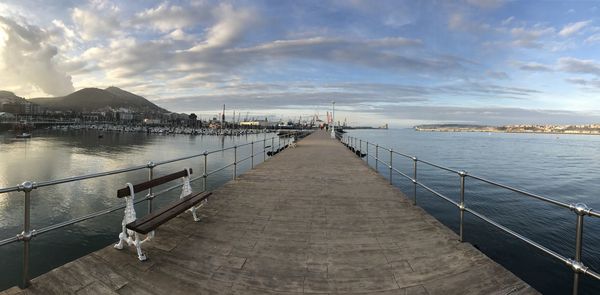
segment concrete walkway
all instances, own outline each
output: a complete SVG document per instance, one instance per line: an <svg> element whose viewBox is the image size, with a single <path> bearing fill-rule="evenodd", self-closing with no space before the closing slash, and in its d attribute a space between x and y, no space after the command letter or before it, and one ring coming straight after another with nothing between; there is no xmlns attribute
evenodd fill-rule
<svg viewBox="0 0 600 295"><path fill-rule="evenodd" d="M26 293L37 294L258 294L272 293L283 294L317 293L363 294L536 294L535 290L467 243L459 243L455 234L419 208L411 205L401 193L326 133L319 131L299 142L298 147L285 151L215 191L208 206L202 209L203 221L195 224L186 213L157 229L156 239L144 245L149 257L148 261L139 263L132 249L119 251L110 246L53 270L33 280L30 288L24 291L14 287L0 294Z"/></svg>

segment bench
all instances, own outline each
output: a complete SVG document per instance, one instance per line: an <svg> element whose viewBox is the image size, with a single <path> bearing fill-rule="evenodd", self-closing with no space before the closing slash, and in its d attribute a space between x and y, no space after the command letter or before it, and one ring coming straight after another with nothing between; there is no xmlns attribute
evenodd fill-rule
<svg viewBox="0 0 600 295"><path fill-rule="evenodd" d="M147 257L141 248L142 244L150 240L154 237L154 230L159 226L171 219L186 211L190 211L193 215L194 221L200 221L196 214L196 210L205 204L212 193L208 192L193 193L190 184L190 177L192 173L192 169L186 169L170 174L148 181L136 184L127 183L127 186L117 191L117 198L125 198L126 205L122 225L122 231L119 235L119 241L114 247L121 250L125 244L136 247L138 258L141 262L147 260ZM180 195L180 199L165 206L159 210L151 213L141 218L137 218L134 205L135 193L147 190L156 186L170 182L180 178L183 180L182 191ZM142 240L139 235L146 235L146 238Z"/></svg>

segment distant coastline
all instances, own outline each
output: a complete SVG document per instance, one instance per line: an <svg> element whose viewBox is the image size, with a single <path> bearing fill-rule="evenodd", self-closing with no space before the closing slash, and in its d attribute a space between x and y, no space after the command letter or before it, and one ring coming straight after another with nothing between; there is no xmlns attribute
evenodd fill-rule
<svg viewBox="0 0 600 295"><path fill-rule="evenodd" d="M413 128L417 131L428 132L469 132L520 133L533 133L556 134L572 134L595 135L600 135L600 124L574 125L529 125L525 124L515 125L495 126L479 125L457 124L430 124L426 125L418 125Z"/></svg>

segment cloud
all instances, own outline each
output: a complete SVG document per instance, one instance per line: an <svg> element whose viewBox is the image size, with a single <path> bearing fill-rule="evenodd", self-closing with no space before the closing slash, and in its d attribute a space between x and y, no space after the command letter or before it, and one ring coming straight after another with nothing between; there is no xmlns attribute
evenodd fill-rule
<svg viewBox="0 0 600 295"><path fill-rule="evenodd" d="M244 9L237 9L230 5L226 4L222 4L212 11L216 16L218 20L216 24L211 27L208 31L206 41L190 49L190 51L200 51L208 49L213 50L217 48L221 48L235 44L245 37L245 33L249 32L258 21L258 14L253 10L248 8Z"/></svg>
<svg viewBox="0 0 600 295"><path fill-rule="evenodd" d="M571 57L562 57L558 61L559 68L563 71L572 73L589 74L600 76L600 63L593 60L587 60L579 59Z"/></svg>
<svg viewBox="0 0 600 295"><path fill-rule="evenodd" d="M505 4L507 0L466 0L466 2L474 6L480 7L481 8L490 9L497 8Z"/></svg>
<svg viewBox="0 0 600 295"><path fill-rule="evenodd" d="M509 79L509 75L505 72L497 71L491 71L489 70L485 72L486 76L487 76L493 79L501 80L505 80Z"/></svg>
<svg viewBox="0 0 600 295"><path fill-rule="evenodd" d="M586 90L600 91L600 79L594 79L574 78L568 78L564 80L569 83L581 86Z"/></svg>
<svg viewBox="0 0 600 295"><path fill-rule="evenodd" d="M510 32L514 39L512 42L512 45L517 47L534 48L542 48L543 44L539 41L542 37L550 35L554 33L555 29L551 27L547 27L542 25L536 25L530 28L522 27L516 27L511 29Z"/></svg>
<svg viewBox="0 0 600 295"><path fill-rule="evenodd" d="M370 112L390 118L402 118L409 121L416 121L436 123L442 123L446 122L461 123L489 124L494 125L521 124L582 124L597 123L600 119L600 115L596 112L586 112L544 109L530 109L502 107L465 107L443 106L427 106L403 105L401 106L388 106L370 110Z"/></svg>
<svg viewBox="0 0 600 295"><path fill-rule="evenodd" d="M28 25L21 25L10 19L0 16L0 28L6 35L3 48L0 48L0 56L3 62L4 68L2 71L3 75L15 83L28 83L37 87L47 94L54 95L62 95L75 91L70 76L60 69L57 47L49 43L49 33L36 26Z"/></svg>
<svg viewBox="0 0 600 295"><path fill-rule="evenodd" d="M494 101L510 99L523 100L540 93L538 90L503 86L494 84L473 82L463 82L444 85L432 86L423 86L377 83L327 83L323 84L301 83L232 83L225 85L217 85L211 89L210 94L176 97L154 101L163 107L180 112L188 110L213 109L224 103L236 108L253 109L307 109L318 107L328 106L332 100L349 110L362 111L372 109L385 109L390 106L401 105L411 105L432 102L439 97L451 97L455 96Z"/></svg>
<svg viewBox="0 0 600 295"><path fill-rule="evenodd" d="M558 34L563 37L568 37L574 34L575 34L584 28L591 23L591 19L587 21L583 21L572 23L570 23L565 26L564 26L562 30L560 30Z"/></svg>
<svg viewBox="0 0 600 295"><path fill-rule="evenodd" d="M170 4L166 2L154 8L150 8L136 14L135 18L133 19L132 23L139 25L144 25L148 24L162 32L166 32L174 30L178 30L189 27L201 22L210 17L210 9L204 5L200 5L199 7L186 7Z"/></svg>
<svg viewBox="0 0 600 295"><path fill-rule="evenodd" d="M528 63L517 62L517 64L520 70L526 71L539 72L550 72L554 70L549 66L534 62L526 62Z"/></svg>
<svg viewBox="0 0 600 295"><path fill-rule="evenodd" d="M589 36L584 42L588 44L595 43L599 43L600 41L600 34L596 34Z"/></svg>
<svg viewBox="0 0 600 295"><path fill-rule="evenodd" d="M482 32L490 30L491 26L485 23L477 22L467 18L464 14L460 13L454 13L449 16L448 22L448 27L453 30L457 31L476 32Z"/></svg>
<svg viewBox="0 0 600 295"><path fill-rule="evenodd" d="M507 18L503 20L502 20L501 24L504 26L506 26L513 22L515 19L515 17L513 16L511 16Z"/></svg>
<svg viewBox="0 0 600 295"><path fill-rule="evenodd" d="M120 23L113 11L86 10L78 8L74 8L71 14L72 20L75 25L80 36L85 40L92 40L100 38L114 36L119 33Z"/></svg>
<svg viewBox="0 0 600 295"><path fill-rule="evenodd" d="M465 68L468 61L451 56L421 57L401 54L402 50L396 50L392 52L380 50L380 43L393 43L397 49L411 47L421 43L417 41L408 42L404 39L400 42L389 42L389 39L360 40L354 40L338 38L317 37L313 38L290 40L279 40L259 45L254 47L233 49L229 52L246 59L261 60L265 58L274 59L308 59L335 63L355 65L384 70L400 72L410 71L431 73L456 72Z"/></svg>

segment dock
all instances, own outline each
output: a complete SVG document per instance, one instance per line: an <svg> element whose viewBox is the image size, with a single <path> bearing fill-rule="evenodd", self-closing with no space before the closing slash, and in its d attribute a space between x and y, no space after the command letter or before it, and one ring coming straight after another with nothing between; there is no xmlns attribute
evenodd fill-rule
<svg viewBox="0 0 600 295"><path fill-rule="evenodd" d="M289 148L214 191L207 206L201 208L202 221L194 222L189 214L184 213L158 228L155 239L143 245L149 259L144 262L138 261L133 247L117 250L111 245L55 269L32 280L29 288L22 290L15 286L1 294L300 294L539 294L534 289L468 243L460 243L456 234L420 208L413 205L400 191L324 131L318 131L298 142L297 148Z"/></svg>

